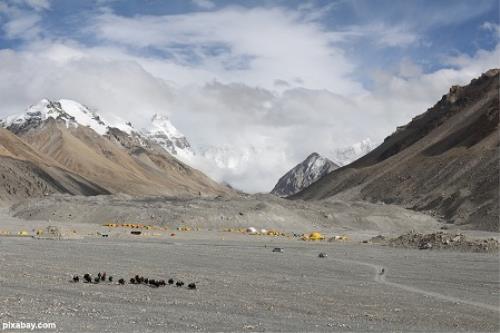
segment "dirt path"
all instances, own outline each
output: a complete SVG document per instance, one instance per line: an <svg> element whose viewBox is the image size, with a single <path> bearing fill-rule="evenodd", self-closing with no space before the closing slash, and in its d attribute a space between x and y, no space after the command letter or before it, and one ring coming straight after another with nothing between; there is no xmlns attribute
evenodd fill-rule
<svg viewBox="0 0 500 333"><path fill-rule="evenodd" d="M425 290L418 288L398 283L387 281L386 278L388 273L387 269L380 265L373 264L365 262L343 259L333 259L336 261L355 264L369 267L375 270L374 281L378 283L384 284L392 287L402 289L411 292L416 293L446 301L451 302L457 304L465 304L500 313L500 308L495 306L478 302L471 301L449 296L434 292ZM385 270L384 274L381 274L383 267Z"/></svg>

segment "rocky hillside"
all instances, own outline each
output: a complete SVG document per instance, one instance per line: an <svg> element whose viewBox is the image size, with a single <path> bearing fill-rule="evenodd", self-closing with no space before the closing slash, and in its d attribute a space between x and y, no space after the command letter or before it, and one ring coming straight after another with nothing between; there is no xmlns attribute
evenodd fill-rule
<svg viewBox="0 0 500 333"><path fill-rule="evenodd" d="M499 69L492 69L465 86L453 86L447 94L435 105L406 125L400 127L379 146L368 154L352 163L336 170L324 177L293 197L307 200L331 197L358 198L375 202L395 203L417 210L439 215L448 222L473 228L499 231L499 137L498 133L499 113Z"/></svg>
<svg viewBox="0 0 500 333"><path fill-rule="evenodd" d="M54 160L40 154L34 149L16 136L5 129L0 128L0 202L7 203L28 197L36 197L56 193L66 193L76 195L87 195L110 194L107 190L77 174L70 171Z"/></svg>
<svg viewBox="0 0 500 333"><path fill-rule="evenodd" d="M223 195L233 193L230 189L213 181L199 171L193 169L171 156L164 148L133 128L130 123L122 122L112 124L79 103L68 100L61 100L57 102L44 100L31 107L23 114L6 118L1 124L34 148L42 155L55 161L66 169L100 186L111 193L166 195Z"/></svg>
<svg viewBox="0 0 500 333"><path fill-rule="evenodd" d="M278 182L270 193L278 196L285 197L292 195L304 189L316 181L339 167L338 165L326 158L321 156L317 153L312 153L302 162L297 165L280 178Z"/></svg>

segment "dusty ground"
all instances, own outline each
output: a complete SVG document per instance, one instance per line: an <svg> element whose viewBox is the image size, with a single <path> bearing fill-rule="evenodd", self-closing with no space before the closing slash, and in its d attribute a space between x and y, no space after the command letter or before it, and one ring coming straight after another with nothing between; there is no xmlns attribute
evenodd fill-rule
<svg viewBox="0 0 500 333"><path fill-rule="evenodd" d="M484 331L495 332L499 330L499 273L497 256L452 252L428 252L344 243L329 243L315 244L286 240L259 241L251 237L224 241L213 239L168 241L109 239L89 239L60 241L10 237L0 239L0 321L55 322L59 331L127 332L132 331L395 331ZM172 278L198 282L198 290L194 291L173 287L153 289L145 286L106 284L93 285L69 282L71 274L104 271L117 277L130 277L137 273L156 278ZM271 248L278 245L284 247L284 253L273 253ZM316 257L321 250L329 255L325 260ZM386 276L378 276L381 267L386 267Z"/></svg>
<svg viewBox="0 0 500 333"><path fill-rule="evenodd" d="M499 254L467 253L451 251L423 251L359 243L362 239L392 228L402 232L408 229L438 229L443 224L421 215L392 207L358 203L324 202L314 206L294 201L292 206L282 199L242 198L238 201L134 199L117 197L87 199L58 197L17 205L10 212L32 220L9 217L6 210L0 211L0 230L9 231L11 235L22 229L30 234L49 225L57 226L63 235L62 240L7 236L0 238L0 322L54 322L61 332L226 331L436 331L478 331L495 332L500 330ZM160 279L170 278L197 283L197 291L169 286L157 289L141 285L89 284L69 282L73 274L96 273L100 271L127 279L137 274ZM249 225L251 221L257 227L281 227L288 235L317 228L328 235L347 234L350 240L343 242L305 242L293 237L251 236L235 232L222 232L223 228ZM163 227L146 231L140 236L130 235L130 228L105 228L100 223L120 211L122 220L145 224L149 215L161 216L154 225ZM196 225L200 230L191 232L172 230L182 224ZM476 233L478 237L498 237L492 233ZM284 253L273 253L272 249L278 246L284 248ZM329 257L322 259L317 256L324 251ZM383 266L386 274L378 275Z"/></svg>
<svg viewBox="0 0 500 333"><path fill-rule="evenodd" d="M67 228L83 227L90 225L101 225L107 223L142 223L174 229L180 226L188 226L208 231L221 231L227 228L244 228L252 226L258 228L274 229L291 233L302 233L316 230L332 234L347 234L362 239L382 233L397 235L412 230L421 231L438 230L443 224L429 216L392 205L379 205L363 202L351 202L336 200L326 200L312 203L308 202L285 200L272 195L241 196L233 199L215 198L132 197L123 195L87 197L57 195L49 197L33 199L16 205L6 212L22 219L32 221L46 221ZM23 221L17 221L13 224L17 226ZM33 222L27 222L29 227Z"/></svg>

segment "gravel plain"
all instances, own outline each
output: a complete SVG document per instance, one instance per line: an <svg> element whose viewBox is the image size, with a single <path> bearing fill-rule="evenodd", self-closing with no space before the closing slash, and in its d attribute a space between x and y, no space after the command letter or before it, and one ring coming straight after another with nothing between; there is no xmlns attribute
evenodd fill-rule
<svg viewBox="0 0 500 333"><path fill-rule="evenodd" d="M342 242L305 242L295 237L251 236L236 232L224 232L211 225L193 232L180 232L171 228L162 232L153 230L138 236L131 235L128 229L103 227L98 221L34 219L42 215L61 216L67 204L49 206L48 214L37 205L24 212L18 207L15 211L17 215L33 214L33 220L10 217L13 210L2 210L0 229L14 231L23 228L31 234L37 229L52 224L65 231L62 239L8 236L0 237L0 322L54 322L59 332L163 332L167 331L310 332L337 331L376 332L399 331L438 332L498 332L500 328L500 273L498 253L471 253L452 251L424 251L361 243L362 238L379 231L384 221L394 225L392 212L367 232L361 227L358 232L341 224L341 210L334 204L338 215L333 215L330 235L341 231L349 234L349 240ZM196 291L172 286L154 288L144 285L130 285L128 280L136 274L151 278L197 283ZM113 283L86 284L82 282L72 283L72 275L103 272L114 277ZM242 212L245 219L262 213L250 213L244 206L226 212L226 216ZM423 221L423 227L428 228L429 220L416 216L410 221ZM288 233L298 228L300 219L295 219ZM97 217L104 212L97 206L92 213ZM328 234L327 223L322 221L321 230ZM121 277L128 282L124 285L115 283ZM283 247L283 253L272 252L275 247ZM195 209L191 217L194 222L199 214ZM327 253L327 258L318 258L320 252ZM493 233L484 233L484 237L499 236ZM249 221L238 221L234 226L243 225ZM83 210L75 205L72 212ZM371 225L361 218L358 223ZM359 209L365 211L368 207L360 205ZM316 225L311 224L302 228L309 229Z"/></svg>
<svg viewBox="0 0 500 333"><path fill-rule="evenodd" d="M42 240L14 237L2 238L0 242L0 321L54 322L60 332L223 331L481 331L495 332L499 330L499 271L497 255L454 252L425 252L372 245L328 243L314 244L290 240L250 240L235 236L233 240L206 239L169 241L121 239ZM136 274L159 279L173 279L197 283L198 290L170 286L154 288L142 285L90 284L70 282L73 274L96 273L101 271L127 280ZM275 246L283 247L284 253L272 253ZM318 257L319 252L326 252L328 257L323 259ZM379 272L383 266L386 272L382 281Z"/></svg>

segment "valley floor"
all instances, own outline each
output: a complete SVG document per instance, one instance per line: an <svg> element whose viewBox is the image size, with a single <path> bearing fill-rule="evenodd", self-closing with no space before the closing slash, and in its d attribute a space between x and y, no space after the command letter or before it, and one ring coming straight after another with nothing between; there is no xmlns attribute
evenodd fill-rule
<svg viewBox="0 0 500 333"><path fill-rule="evenodd" d="M154 229L137 236L130 235L130 229L104 227L95 221L71 221L65 217L49 221L12 218L3 210L0 229L13 231L24 229L30 234L38 228L54 225L64 232L62 239L8 236L0 237L0 323L15 322L54 322L60 332L263 331L422 331L479 331L496 332L500 330L500 272L498 253L471 253L448 251L403 249L364 243L359 241L380 231L380 219L373 225L360 217L358 223L373 226L370 232L355 231L337 223L329 230L324 223L318 226L331 236L341 231L350 235L346 242L305 242L292 237L251 236L236 232L225 232L212 227L190 232ZM197 290L169 286L158 288L129 284L128 279L137 274L158 279L171 279L197 283ZM104 271L115 278L113 283L88 284L71 282L72 276ZM17 214L40 215L75 214L66 209L42 211L39 205L17 210ZM263 222L257 218L261 212L251 213L241 202L234 212L255 217L240 223ZM421 227L438 229L441 224L407 214L414 221L422 221ZM334 204L337 214L331 220L339 222L341 204ZM121 276L128 282L124 286L115 283ZM283 247L283 253L272 252L275 247ZM499 236L493 233L482 233L484 237ZM326 253L328 258L318 258L320 252ZM248 198L250 207L255 208L255 202ZM267 203L266 210L274 211L268 207L279 203ZM394 226L392 218L382 220ZM299 228L299 218L291 225ZM367 206L357 204L359 209L366 210ZM298 212L309 208L296 206ZM204 202L197 202L194 206L203 206ZM379 275L383 267L386 274ZM221 227L230 223L225 220Z"/></svg>
<svg viewBox="0 0 500 333"><path fill-rule="evenodd" d="M55 322L59 331L125 332L134 331L430 331L499 331L499 277L498 257L491 254L462 253L445 251L427 252L368 245L329 243L315 244L293 241L243 241L219 240L141 241L102 239L65 240L60 241L13 237L0 240L0 322ZM128 279L136 274L165 279L169 278L198 283L197 291L174 287L152 288L143 285L91 284L70 282L72 274L95 273L99 271ZM284 253L272 253L273 246L284 247ZM327 252L328 258L318 258L318 252ZM386 272L383 276L378 275L383 266Z"/></svg>

